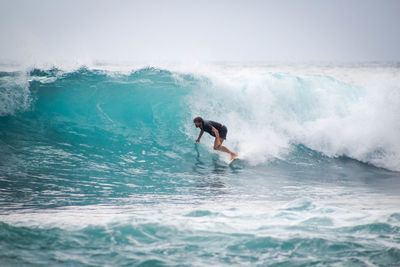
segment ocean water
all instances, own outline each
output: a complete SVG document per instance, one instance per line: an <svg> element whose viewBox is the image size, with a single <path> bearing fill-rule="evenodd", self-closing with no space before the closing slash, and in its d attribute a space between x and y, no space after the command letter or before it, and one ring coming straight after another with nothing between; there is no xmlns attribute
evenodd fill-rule
<svg viewBox="0 0 400 267"><path fill-rule="evenodd" d="M98 65L68 69L63 67L15 69L6 69L0 73L0 266L400 266L400 66L396 64L310 65L290 65L225 63L204 65L169 65L146 67ZM191 121L196 116L219 121L228 127L226 146L239 153L241 159L228 166L228 156L212 150L213 139L205 134L199 144L193 143L199 133Z"/></svg>

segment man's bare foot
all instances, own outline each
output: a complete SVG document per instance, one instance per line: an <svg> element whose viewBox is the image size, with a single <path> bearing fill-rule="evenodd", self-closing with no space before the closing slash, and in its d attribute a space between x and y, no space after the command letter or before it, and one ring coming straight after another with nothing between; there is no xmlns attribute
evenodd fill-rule
<svg viewBox="0 0 400 267"><path fill-rule="evenodd" d="M230 161L234 161L233 160L238 157L238 154L234 153L233 154L232 152Z"/></svg>

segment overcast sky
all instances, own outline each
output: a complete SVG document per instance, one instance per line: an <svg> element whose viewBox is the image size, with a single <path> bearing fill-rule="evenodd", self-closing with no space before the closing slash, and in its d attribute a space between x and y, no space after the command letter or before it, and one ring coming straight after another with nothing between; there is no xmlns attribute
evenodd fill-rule
<svg viewBox="0 0 400 267"><path fill-rule="evenodd" d="M78 60L142 61L169 60L228 61L400 61L400 0L335 0L330 1L318 0L234 1L158 1L48 0L38 1L0 0L0 60L35 61Z"/></svg>

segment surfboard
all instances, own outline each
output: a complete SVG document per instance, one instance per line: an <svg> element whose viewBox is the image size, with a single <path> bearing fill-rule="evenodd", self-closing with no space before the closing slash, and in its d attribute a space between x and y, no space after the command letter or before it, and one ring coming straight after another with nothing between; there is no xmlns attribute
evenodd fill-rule
<svg viewBox="0 0 400 267"><path fill-rule="evenodd" d="M233 159L228 162L228 165L230 165L234 162L237 161L239 161L239 157L237 157Z"/></svg>

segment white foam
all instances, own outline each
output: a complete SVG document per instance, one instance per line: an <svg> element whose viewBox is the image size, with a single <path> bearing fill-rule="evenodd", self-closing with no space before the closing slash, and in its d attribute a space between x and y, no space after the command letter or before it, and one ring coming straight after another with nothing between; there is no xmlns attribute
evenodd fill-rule
<svg viewBox="0 0 400 267"><path fill-rule="evenodd" d="M228 126L228 138L227 146L231 146L254 164L265 162L272 158L284 156L289 152L292 143L305 145L332 157L344 155L388 169L400 171L400 99L400 69L388 66L334 67L312 67L303 66L297 70L289 66L283 67L263 66L239 67L215 66L207 70L202 69L198 72L209 78L188 100L192 108L192 116L198 116L219 121Z"/></svg>
<svg viewBox="0 0 400 267"><path fill-rule="evenodd" d="M0 77L0 116L11 115L19 111L23 111L29 108L32 100L30 96L30 92L29 87L28 78L25 73L17 73L11 76L6 76Z"/></svg>

